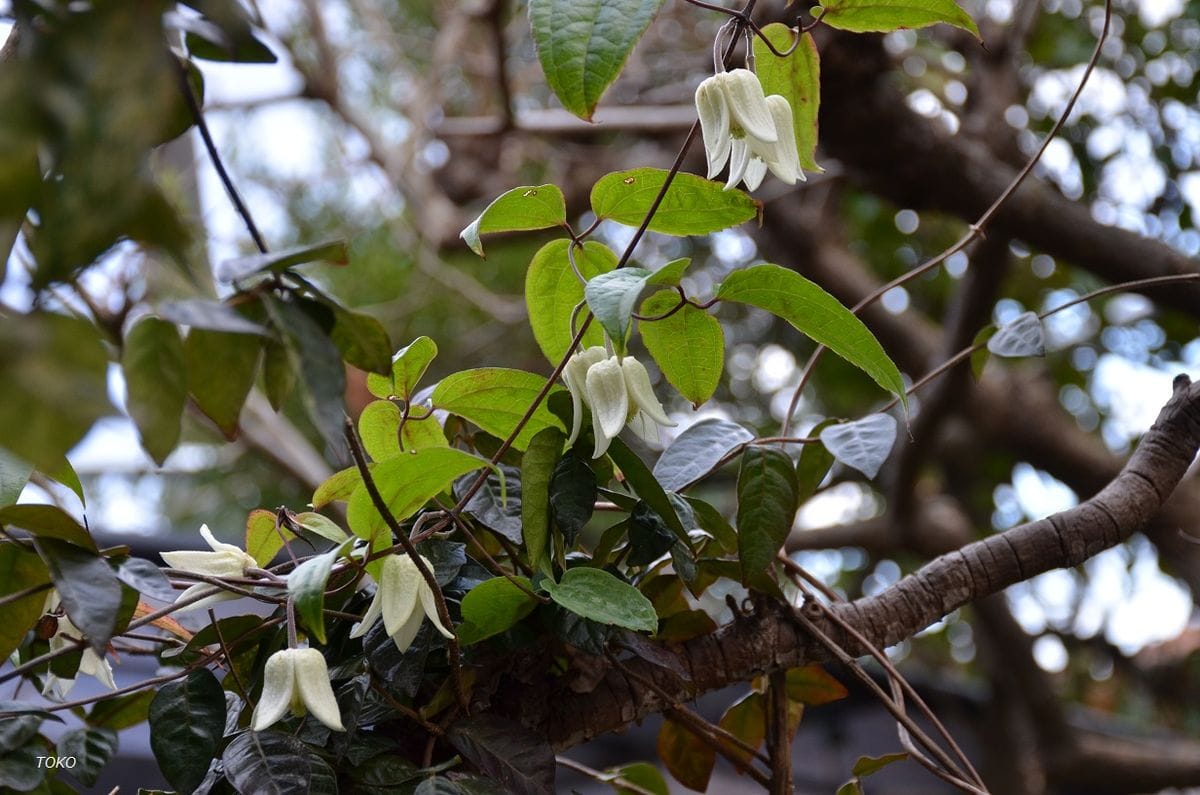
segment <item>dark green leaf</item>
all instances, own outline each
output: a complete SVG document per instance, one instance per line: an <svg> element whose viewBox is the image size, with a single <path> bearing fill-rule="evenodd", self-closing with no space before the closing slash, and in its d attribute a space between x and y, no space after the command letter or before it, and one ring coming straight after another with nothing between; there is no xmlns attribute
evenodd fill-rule
<svg viewBox="0 0 1200 795"><path fill-rule="evenodd" d="M457 577L460 571L467 562L466 549L465 544L438 538L431 538L418 543L416 547L419 553L427 559L432 567L435 580L439 586L444 588Z"/></svg>
<svg viewBox="0 0 1200 795"><path fill-rule="evenodd" d="M522 186L509 190L496 199L467 227L459 235L472 251L481 257L485 257L480 236L486 233L535 230L566 224L566 209L563 194L556 185L548 184L537 186Z"/></svg>
<svg viewBox="0 0 1200 795"><path fill-rule="evenodd" d="M854 776L868 776L893 763L909 759L909 753L897 752L876 757L862 756L857 760L852 770Z"/></svg>
<svg viewBox="0 0 1200 795"><path fill-rule="evenodd" d="M682 432L661 455L653 469L653 474L667 491L681 491L710 473L726 456L754 438L754 434L740 425L724 419L712 418L695 423Z"/></svg>
<svg viewBox="0 0 1200 795"><path fill-rule="evenodd" d="M257 795L333 795L337 792L336 773L325 761L297 738L276 731L258 732L248 731L238 735L220 755L226 776L239 792Z"/></svg>
<svg viewBox="0 0 1200 795"><path fill-rule="evenodd" d="M610 782L618 795L634 795L634 790L621 785L621 781L628 782L638 786L642 791L651 793L655 795L669 795L669 790L667 784L662 775L654 765L647 762L636 762L619 767L610 769L606 775L614 777Z"/></svg>
<svg viewBox="0 0 1200 795"><path fill-rule="evenodd" d="M791 459L779 449L760 446L749 446L744 452L737 485L738 504L737 521L740 557L744 583L762 585L766 580L766 572L772 566L790 531L798 505L796 476Z"/></svg>
<svg viewBox="0 0 1200 795"><path fill-rule="evenodd" d="M135 323L126 336L122 350L122 367L127 389L126 408L138 429L142 445L160 466L178 443L182 428L182 415L186 404L188 388L183 342L175 325L152 316L147 316Z"/></svg>
<svg viewBox="0 0 1200 795"><path fill-rule="evenodd" d="M347 545L345 541L339 547L305 561L288 575L288 594L294 601L296 612L310 634L322 644L326 644L326 637L324 619L324 608L325 592L332 567L342 555Z"/></svg>
<svg viewBox="0 0 1200 795"><path fill-rule="evenodd" d="M60 539L95 552L97 548L88 531L71 516L56 506L25 503L0 509L0 524L25 530L39 537Z"/></svg>
<svg viewBox="0 0 1200 795"><path fill-rule="evenodd" d="M277 340L269 340L264 347L263 370L264 391L272 408L277 412L283 409L294 389L298 374L285 345Z"/></svg>
<svg viewBox="0 0 1200 795"><path fill-rule="evenodd" d="M456 628L459 641L462 645L470 645L508 630L537 607L538 601L527 592L533 590L530 581L523 577L513 577L515 581L524 586L524 590L506 577L498 577L486 581L472 588L463 599L461 607L463 623Z"/></svg>
<svg viewBox="0 0 1200 795"><path fill-rule="evenodd" d="M69 731L60 738L56 747L57 754L61 757L69 757L75 759L75 764L71 769L71 774L90 787L94 785L101 771L116 751L118 743L117 731L107 728L80 728Z"/></svg>
<svg viewBox="0 0 1200 795"><path fill-rule="evenodd" d="M711 397L719 383L724 364L724 332L719 322L706 311L689 304L663 318L678 305L680 298L675 291L660 291L642 303L639 314L645 318L657 317L661 319L639 321L639 327L644 344L671 384L697 408Z"/></svg>
<svg viewBox="0 0 1200 795"><path fill-rule="evenodd" d="M0 508L15 504L33 472L33 466L0 447Z"/></svg>
<svg viewBox="0 0 1200 795"><path fill-rule="evenodd" d="M8 452L44 471L54 471L67 453L88 431L96 420L113 411L106 397L108 357L100 343L98 330L88 322L49 313L34 313L29 315L9 314L0 325L0 384L4 384L4 397L0 402L0 439Z"/></svg>
<svg viewBox="0 0 1200 795"><path fill-rule="evenodd" d="M223 736L226 718L226 700L220 684L207 668L197 668L182 679L164 684L157 691L149 708L150 744L162 774L175 789L185 792L194 791L205 777Z"/></svg>
<svg viewBox="0 0 1200 795"><path fill-rule="evenodd" d="M814 495L835 461L835 457L819 442L804 445L801 451L796 465L798 489L798 500L801 505ZM813 428L810 435L817 436L829 425L834 424L837 420L824 420Z"/></svg>
<svg viewBox="0 0 1200 795"><path fill-rule="evenodd" d="M623 352L625 344L632 321L632 314L637 305L637 301L648 277L652 275L650 271L635 267L627 267L622 269L603 273L588 281L585 290L588 307L612 340L619 352Z"/></svg>
<svg viewBox="0 0 1200 795"><path fill-rule="evenodd" d="M637 631L654 632L657 628L657 615L651 602L635 588L604 570L587 567L580 567L567 570L558 584L546 578L541 584L555 602L575 614L599 623L618 626Z"/></svg>
<svg viewBox="0 0 1200 795"><path fill-rule="evenodd" d="M876 339L862 322L835 298L817 285L795 272L774 264L763 264L735 271L728 277L717 292L717 299L749 304L766 310L784 319L800 331L866 372L882 387L904 398L905 387L899 371Z"/></svg>
<svg viewBox="0 0 1200 795"><path fill-rule="evenodd" d="M564 434L556 428L547 428L533 437L522 460L522 472L523 500L521 514L523 537L529 564L536 571L548 572L550 556L550 508L552 497L552 481L565 438Z"/></svg>
<svg viewBox="0 0 1200 795"><path fill-rule="evenodd" d="M432 398L434 406L466 419L498 438L508 438L546 384L546 379L542 376L520 370L501 368L481 368L454 373L442 380L433 391ZM543 400L514 439L513 447L523 451L535 434L548 427L565 430L562 421L551 413ZM558 385L552 385L550 394L563 390Z"/></svg>
<svg viewBox="0 0 1200 795"><path fill-rule="evenodd" d="M548 83L565 108L580 118L590 120L603 93L619 75L633 49L665 0L530 0L529 15L539 59Z"/></svg>
<svg viewBox="0 0 1200 795"><path fill-rule="evenodd" d="M43 781L46 771L38 757L45 755L45 747L39 743L30 743L0 755L0 787L11 788L11 791L25 792L33 790Z"/></svg>
<svg viewBox="0 0 1200 795"><path fill-rule="evenodd" d="M647 228L651 231L680 236L704 235L730 228L756 217L761 209L761 204L740 190L725 191L723 184L685 173L678 173L675 177ZM597 182L591 192L592 211L600 218L636 227L642 223L658 195L669 173L663 169L639 168L606 175Z"/></svg>
<svg viewBox="0 0 1200 795"><path fill-rule="evenodd" d="M122 588L107 561L93 552L57 538L35 538L35 544L46 562L63 607L71 621L84 635L92 649L99 655L103 655L116 627L118 615L122 606Z"/></svg>
<svg viewBox="0 0 1200 795"><path fill-rule="evenodd" d="M343 458L346 445L343 429L345 382L345 370L338 350L321 324L321 320L332 319L328 309L321 304L310 301L291 303L267 301L268 310L282 332L295 369L300 373L305 407L314 426L322 435L336 458Z"/></svg>
<svg viewBox="0 0 1200 795"><path fill-rule="evenodd" d="M0 598L49 583L50 577L47 567L38 555L27 549L23 544L8 541L0 543ZM0 624L0 659L7 659L21 642L27 631L33 627L43 613L43 608L49 589L35 592L14 601L6 602L3 609L4 620Z"/></svg>
<svg viewBox="0 0 1200 795"><path fill-rule="evenodd" d="M630 517L629 527L630 551L627 557L628 564L632 566L646 566L670 550L678 540L660 516L643 501L639 501Z"/></svg>
<svg viewBox="0 0 1200 795"><path fill-rule="evenodd" d="M535 735L518 723L489 714L477 714L457 720L447 730L446 739L470 762L486 774L496 779L517 795L547 795L554 792L555 764L554 751L545 739Z"/></svg>
<svg viewBox="0 0 1200 795"><path fill-rule="evenodd" d="M263 340L256 335L208 330L194 327L187 336L184 347L188 371L189 389L198 406L228 438L234 438L241 409L256 377Z"/></svg>
<svg viewBox="0 0 1200 795"><path fill-rule="evenodd" d="M585 460L568 451L555 467L550 486L549 499L555 522L563 536L566 548L573 547L578 534L592 517L597 495L597 479L595 473Z"/></svg>
<svg viewBox="0 0 1200 795"><path fill-rule="evenodd" d="M503 472L504 485L501 485L501 474L494 471L489 473L483 485L473 496L463 509L472 516L481 524L518 545L522 540L523 486L519 469L506 465L498 465ZM466 475L455 486L456 496L460 496L475 480L476 475Z"/></svg>
<svg viewBox="0 0 1200 795"><path fill-rule="evenodd" d="M612 271L618 261L615 253L605 245L594 241L587 241L568 256L571 240L559 239L545 244L534 256L526 273L525 296L530 325L538 345L551 363L557 364L566 353L574 336L571 320L577 306L584 301L584 285L571 267L571 256L583 280L589 280L601 274ZM580 342L581 348L604 345L604 333L599 327L591 325ZM576 330L582 322L582 310L576 320Z"/></svg>
<svg viewBox="0 0 1200 795"><path fill-rule="evenodd" d="M619 439L613 439L610 444L608 454L621 470L628 485L653 509L659 514L681 541L688 542L687 529L683 525L666 493L656 477L640 458Z"/></svg>
<svg viewBox="0 0 1200 795"><path fill-rule="evenodd" d="M255 334L265 336L269 333L265 327L248 319L226 303L200 299L189 299L160 304L157 308L159 314L166 320L195 329L243 334Z"/></svg>
<svg viewBox="0 0 1200 795"><path fill-rule="evenodd" d="M136 590L141 594L165 602L172 602L179 594L172 588L169 581L158 566L145 559L130 557L120 563L117 570L117 579Z"/></svg>
<svg viewBox="0 0 1200 795"><path fill-rule="evenodd" d="M347 245L343 239L328 242L277 250L263 254L259 254L223 261L215 268L215 275L218 280L229 283L245 278L253 274L267 272L279 273L295 265L311 262L321 261L339 265L348 265Z"/></svg>
<svg viewBox="0 0 1200 795"><path fill-rule="evenodd" d="M371 315L353 312L335 304L328 304L334 313L335 322L329 336L345 362L368 373L389 374L391 366L392 346L388 333L380 321Z"/></svg>
<svg viewBox="0 0 1200 795"><path fill-rule="evenodd" d="M363 637L363 651L371 668L378 680L386 684L387 689L408 698L414 698L423 681L426 661L432 650L445 642L429 621L424 622L410 647L404 652L400 652L395 642L387 635L385 625L380 620Z"/></svg>
<svg viewBox="0 0 1200 795"><path fill-rule="evenodd" d="M693 511L699 528L711 535L724 552L731 553L736 551L738 545L736 532L727 519L712 505L702 500L687 496L686 500Z"/></svg>
<svg viewBox="0 0 1200 795"><path fill-rule="evenodd" d="M117 731L137 725L148 719L150 706L157 694L157 690L148 689L99 701L92 708L87 717L88 724L94 727L111 729Z"/></svg>

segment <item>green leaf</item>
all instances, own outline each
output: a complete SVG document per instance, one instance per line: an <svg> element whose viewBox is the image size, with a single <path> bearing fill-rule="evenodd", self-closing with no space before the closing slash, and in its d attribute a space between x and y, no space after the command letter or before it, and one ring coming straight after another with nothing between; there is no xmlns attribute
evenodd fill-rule
<svg viewBox="0 0 1200 795"><path fill-rule="evenodd" d="M657 616L652 603L634 587L601 569L586 567L571 568L564 573L560 582L556 583L549 579L542 581L542 587L546 589L552 600L570 612L601 624L618 626L635 631L655 632L658 624Z"/></svg>
<svg viewBox="0 0 1200 795"><path fill-rule="evenodd" d="M486 461L463 451L448 447L423 449L373 465L371 473L380 493L393 516L399 521L405 520L432 498L450 486L457 477L487 465ZM376 533L387 530L385 524L379 515L364 485L359 485L350 498L347 515L350 527L360 538L371 539Z"/></svg>
<svg viewBox="0 0 1200 795"><path fill-rule="evenodd" d="M572 241L561 239L548 242L534 256L526 273L525 296L530 325L538 345L551 363L557 364L565 355L574 336L571 327L571 319L577 306L584 301L584 287L572 268L568 252ZM586 241L581 248L577 248L573 253L575 266L586 281L614 269L618 261L617 255L608 247L596 241ZM594 325L589 327L581 342L581 348L604 345L603 331ZM583 321L580 316L576 321L576 328Z"/></svg>
<svg viewBox="0 0 1200 795"><path fill-rule="evenodd" d="M359 417L358 432L363 448L372 461L380 462L401 455L400 440L400 431L402 412L397 405L388 400L377 400L370 403L365 407Z"/></svg>
<svg viewBox="0 0 1200 795"><path fill-rule="evenodd" d="M530 0L529 15L538 56L548 83L565 108L580 118L590 121L600 98L621 72L631 52L665 0Z"/></svg>
<svg viewBox="0 0 1200 795"><path fill-rule="evenodd" d="M522 544L524 525L522 520L523 504L523 486L519 469L506 464L501 464L488 473L482 485L475 492L464 507L464 512L470 515L480 524L516 544ZM474 483L475 477L467 475L455 484L454 495L460 498Z"/></svg>
<svg viewBox="0 0 1200 795"><path fill-rule="evenodd" d="M33 466L0 447L0 508L16 503L29 479L33 471Z"/></svg>
<svg viewBox="0 0 1200 795"><path fill-rule="evenodd" d="M49 583L50 577L47 567L38 555L28 549L22 544L7 541L0 543L0 597L4 597ZM28 630L33 627L41 616L48 590L42 590L4 604L4 619L0 624L0 659L7 660L9 656L20 644Z"/></svg>
<svg viewBox="0 0 1200 795"><path fill-rule="evenodd" d="M555 428L547 428L533 437L522 459L521 479L522 483L522 512L523 538L529 563L534 571L550 572L550 510L551 486L566 435Z"/></svg>
<svg viewBox="0 0 1200 795"><path fill-rule="evenodd" d="M461 718L453 723L446 732L446 739L467 760L510 792L520 795L551 795L554 791L555 762L554 751L546 740L513 721L486 713Z"/></svg>
<svg viewBox="0 0 1200 795"><path fill-rule="evenodd" d="M732 553L737 550L738 543L736 531L725 517L711 504L694 497L685 497L686 501L693 512L698 526L710 535L724 552Z"/></svg>
<svg viewBox="0 0 1200 795"><path fill-rule="evenodd" d="M118 743L117 731L106 728L78 728L68 732L61 737L56 745L56 752L59 757L68 757L76 761L70 772L88 787L95 784L102 770L116 751Z"/></svg>
<svg viewBox="0 0 1200 795"><path fill-rule="evenodd" d="M496 199L468 226L460 233L460 237L474 253L481 257L485 256L480 236L486 233L536 230L556 226L566 226L566 207L562 191L552 183L538 186L520 186L507 191Z"/></svg>
<svg viewBox="0 0 1200 795"><path fill-rule="evenodd" d="M138 429L142 446L160 466L178 443L182 428L182 415L186 405L188 386L183 343L175 324L148 315L135 323L126 336L122 350L122 367L127 389L126 408Z"/></svg>
<svg viewBox="0 0 1200 795"><path fill-rule="evenodd" d="M886 460L895 442L897 427L896 419L887 414L877 413L849 422L829 425L820 431L819 438L826 449L840 462L861 472L869 478L874 478Z"/></svg>
<svg viewBox="0 0 1200 795"><path fill-rule="evenodd" d="M737 484L738 505L737 520L740 558L744 583L760 585L767 581L766 573L773 564L791 529L798 505L796 476L790 456L778 449L760 446L748 446L744 452Z"/></svg>
<svg viewBox="0 0 1200 795"><path fill-rule="evenodd" d="M818 113L820 97L820 66L818 50L811 34L804 33L791 55L781 58L772 53L765 43L757 37L753 40L757 74L767 95L777 94L783 96L792 107L794 132L801 166L806 170L820 173L824 170L814 161L818 135ZM762 33L779 52L786 52L795 41L793 30L781 23L772 23L762 28Z"/></svg>
<svg viewBox="0 0 1200 795"><path fill-rule="evenodd" d="M99 418L113 412L106 396L108 357L100 342L98 330L90 323L51 313L33 313L28 315L8 314L0 324L0 382L4 387L4 396L0 403L0 440L7 451L42 471L52 471Z"/></svg>
<svg viewBox="0 0 1200 795"><path fill-rule="evenodd" d="M815 664L787 670L785 677L786 694L789 700L811 706L818 706L845 698L848 694L846 687L826 671L822 666Z"/></svg>
<svg viewBox="0 0 1200 795"><path fill-rule="evenodd" d="M852 770L853 775L861 777L874 774L883 768L894 763L909 759L909 754L905 752L898 752L874 757L862 755L856 762Z"/></svg>
<svg viewBox="0 0 1200 795"><path fill-rule="evenodd" d="M276 340L269 340L264 347L263 370L263 386L270 405L277 412L282 411L294 389L298 375L289 355L287 347L283 343Z"/></svg>
<svg viewBox="0 0 1200 795"><path fill-rule="evenodd" d="M825 11L820 20L831 27L854 32L887 32L899 29L912 29L925 27L940 23L946 23L970 32L978 39L983 40L975 23L953 0L828 0L821 4Z"/></svg>
<svg viewBox="0 0 1200 795"><path fill-rule="evenodd" d="M624 351L625 344L632 321L632 314L636 306L638 298L652 272L638 267L629 267L601 274L588 281L585 290L588 307L612 340L619 353Z"/></svg>
<svg viewBox="0 0 1200 795"><path fill-rule="evenodd" d="M300 512L293 517L297 524L312 533L335 543L340 544L350 537L343 529L331 520L320 514L312 512Z"/></svg>
<svg viewBox="0 0 1200 795"><path fill-rule="evenodd" d="M627 483L665 522L681 541L688 544L688 535L670 499L655 476L642 460L619 439L613 439L610 445L608 454L621 470Z"/></svg>
<svg viewBox="0 0 1200 795"><path fill-rule="evenodd" d="M345 362L363 371L374 374L390 372L392 344L386 330L380 321L371 315L353 312L332 302L324 302L334 314L335 322L329 333L330 338Z"/></svg>
<svg viewBox="0 0 1200 795"><path fill-rule="evenodd" d="M87 717L88 724L94 727L111 729L117 731L137 725L148 719L150 705L156 695L156 690L149 689L110 698L97 702L92 708Z"/></svg>
<svg viewBox="0 0 1200 795"><path fill-rule="evenodd" d="M644 344L671 384L697 408L711 397L718 386L724 365L724 334L720 323L705 310L686 304L682 308L659 320L638 322ZM644 317L658 317L678 306L680 296L673 291L660 291L644 301L639 313Z"/></svg>
<svg viewBox="0 0 1200 795"><path fill-rule="evenodd" d="M670 718L666 718L661 726L657 739L657 752L664 765L674 778L688 788L701 792L707 791L715 763L716 753L712 747L702 741L682 724Z"/></svg>
<svg viewBox="0 0 1200 795"><path fill-rule="evenodd" d="M211 331L268 336L269 332L265 327L247 318L228 304L222 302L199 299L188 299L179 301L162 303L157 308L158 314L166 320L195 329L205 329Z"/></svg>
<svg viewBox="0 0 1200 795"><path fill-rule="evenodd" d="M295 534L286 528L277 524L277 517L274 512L263 509L254 509L247 516L244 548L255 560L260 567L266 567L283 546L285 541L294 538Z"/></svg>
<svg viewBox="0 0 1200 795"><path fill-rule="evenodd" d="M71 490L79 499L81 505L86 507L86 502L83 487L78 475L68 459L64 457L57 466L43 473L52 479Z"/></svg>
<svg viewBox="0 0 1200 795"><path fill-rule="evenodd" d="M466 419L498 438L507 438L546 384L545 378L536 374L514 369L498 368L481 368L458 372L444 378L433 391L432 400L434 406ZM514 440L513 446L519 450L524 450L534 435L546 428L553 427L565 431L565 427L560 419L550 412L544 399ZM547 398L563 389L555 384L548 393Z"/></svg>
<svg viewBox="0 0 1200 795"><path fill-rule="evenodd" d="M323 482L314 492L311 504L315 511L335 501L347 501L362 482L361 475L356 467L349 467L335 473Z"/></svg>
<svg viewBox="0 0 1200 795"><path fill-rule="evenodd" d="M278 250L263 254L259 254L223 261L215 269L215 275L218 280L230 283L258 273L280 273L295 265L311 262L321 261L339 265L346 265L349 261L346 241L336 240L321 243Z"/></svg>
<svg viewBox="0 0 1200 795"><path fill-rule="evenodd" d="M564 545L568 548L573 546L578 534L592 517L597 495L597 476L590 465L569 449L555 467L550 486L549 498L554 520L563 536Z"/></svg>
<svg viewBox="0 0 1200 795"><path fill-rule="evenodd" d="M224 691L212 672L205 668L197 668L182 679L167 683L159 687L149 708L150 745L162 773L172 787L183 792L194 791L203 780L222 740L226 718L226 703Z"/></svg>
<svg viewBox="0 0 1200 795"><path fill-rule="evenodd" d="M651 277L647 279L647 284L653 286L674 287L679 285L686 270L690 267L692 260L686 257L677 259L667 263L653 273Z"/></svg>
<svg viewBox="0 0 1200 795"><path fill-rule="evenodd" d="M660 456L653 469L653 474L665 490L681 491L712 472L727 455L754 438L754 434L737 423L717 418L710 418L696 423L682 432Z"/></svg>
<svg viewBox="0 0 1200 795"><path fill-rule="evenodd" d="M976 348L970 356L970 364L973 377L977 380L981 377L984 368L991 356L986 344L998 330L995 325L988 325L981 329L976 335L972 342L972 347Z"/></svg>
<svg viewBox="0 0 1200 795"><path fill-rule="evenodd" d="M56 506L35 504L19 504L0 509L0 525L15 527L25 530L39 537L60 539L96 553L97 548L88 531L66 512Z"/></svg>
<svg viewBox="0 0 1200 795"><path fill-rule="evenodd" d="M506 631L532 612L538 606L538 601L507 578L497 577L479 584L470 590L463 599L461 604L463 623L456 628L459 641L463 646L472 644ZM523 577L513 577L530 592L532 587L529 580Z"/></svg>
<svg viewBox="0 0 1200 795"><path fill-rule="evenodd" d="M237 736L225 749L220 757L226 776L237 792L267 795L289 795L303 792L307 795L335 795L337 791L336 775L330 765L298 738L275 731L257 732L247 731Z"/></svg>
<svg viewBox="0 0 1200 795"><path fill-rule="evenodd" d="M724 185L688 173L677 173L648 227L649 231L678 236L704 235L730 228L757 217L762 205L740 190L724 190ZM669 173L663 169L640 168L606 175L595 184L591 193L591 206L597 217L636 227L642 223L658 195Z"/></svg>
<svg viewBox="0 0 1200 795"><path fill-rule="evenodd" d="M774 264L763 264L735 271L728 277L716 293L719 300L740 302L764 309L784 319L800 331L867 373L882 387L898 395L907 407L904 383L896 366L867 327L835 298L814 283L795 272Z"/></svg>
<svg viewBox="0 0 1200 795"><path fill-rule="evenodd" d="M122 606L122 591L121 584L105 559L93 552L59 539L43 537L35 539L35 544L45 561L67 616L86 638L92 649L99 655L103 655L116 627L118 615Z"/></svg>
<svg viewBox="0 0 1200 795"><path fill-rule="evenodd" d="M324 608L325 592L332 567L342 555L347 547L350 539L337 547L302 563L288 575L288 595L294 602L296 611L310 634L322 644L326 644L326 636L324 620Z"/></svg>
<svg viewBox="0 0 1200 795"><path fill-rule="evenodd" d="M762 744L766 736L765 696L759 692L751 692L730 706L722 716L719 722L720 727L739 739L755 750ZM739 772L752 764L753 756L739 747L730 745L728 750Z"/></svg>
<svg viewBox="0 0 1200 795"><path fill-rule="evenodd" d="M283 335L294 368L300 373L305 408L314 426L323 437L330 449L339 457L346 448L343 426L345 385L345 370L340 353L325 330L323 320L332 320L331 314L325 305L312 301L287 302L268 300L266 304L268 311Z"/></svg>
<svg viewBox="0 0 1200 795"><path fill-rule="evenodd" d="M438 353L437 344L428 336L421 336L395 353L391 360L391 368L388 375L368 374L367 381L368 390L377 397L386 399L395 396L408 401L428 366Z"/></svg>
<svg viewBox="0 0 1200 795"><path fill-rule="evenodd" d="M255 335L214 331L193 327L186 338L184 345L188 374L189 389L198 406L230 440L236 436L238 419L243 405L256 377L263 340Z"/></svg>
<svg viewBox="0 0 1200 795"><path fill-rule="evenodd" d="M618 783L617 778L637 786L643 791L658 795L669 795L669 788L661 773L653 764L646 762L637 762L610 769L605 776L618 795L633 795L635 791Z"/></svg>
<svg viewBox="0 0 1200 795"><path fill-rule="evenodd" d="M835 461L834 457L820 441L803 445L796 466L798 489L798 503L803 504L814 495ZM811 436L819 436L824 429L837 422L837 419L827 419L817 424L810 433Z"/></svg>

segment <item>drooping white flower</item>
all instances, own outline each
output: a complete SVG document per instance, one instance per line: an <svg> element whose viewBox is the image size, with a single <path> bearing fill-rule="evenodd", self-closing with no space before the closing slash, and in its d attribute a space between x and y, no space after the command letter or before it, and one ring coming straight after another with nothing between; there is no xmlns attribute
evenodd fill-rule
<svg viewBox="0 0 1200 795"><path fill-rule="evenodd" d="M105 658L99 655L89 646L84 646L82 652L77 673L92 676L110 690L116 689L111 665ZM55 634L49 638L50 652L58 652L83 638L83 634L70 620L66 615L55 615L56 623ZM69 678L58 677L50 671L46 677L42 694L64 700L73 687L77 677ZM45 603L44 614L56 614L60 608L60 599L56 590L50 590Z"/></svg>
<svg viewBox="0 0 1200 795"><path fill-rule="evenodd" d="M454 637L453 633L443 625L438 615L436 600L429 584L421 574L414 561L407 555L392 554L384 558L379 582L373 599L362 619L349 636L353 638L364 635L382 614L386 632L394 641L401 652L405 652L412 644L425 618L429 619L437 630L448 639ZM422 562L432 571L432 564L422 556Z"/></svg>
<svg viewBox="0 0 1200 795"><path fill-rule="evenodd" d="M319 650L312 648L298 648L280 650L269 657L264 667L262 694L252 716L252 729L259 733L278 721L289 711L297 715L304 715L307 711L332 730L345 731L330 680L325 659Z"/></svg>
<svg viewBox="0 0 1200 795"><path fill-rule="evenodd" d="M188 550L162 552L161 557L172 568L213 577L243 577L248 568L257 567L257 562L253 557L236 545L218 541L206 525L202 525L199 532L212 550L212 552ZM212 595L185 606L174 612L181 613L207 607L222 601L239 598L238 594L226 591L220 591ZM185 590L178 596L176 602L181 602L199 593L214 588L210 583L198 582Z"/></svg>
<svg viewBox="0 0 1200 795"><path fill-rule="evenodd" d="M675 426L655 396L645 367L632 356L607 357L603 348L593 347L574 356L564 370L564 378L572 395L574 415L572 433L567 443L574 443L580 429L583 404L591 410L595 443L593 458L603 457L611 442L627 424L642 438L652 442L657 441L658 426Z"/></svg>
<svg viewBox="0 0 1200 795"><path fill-rule="evenodd" d="M715 74L701 83L696 92L696 105L705 144L709 179L715 176L729 163L729 173L725 188L730 189L742 180L749 190L755 190L761 183L768 169L788 185L805 178L800 168L792 119L792 109L786 99L778 95L765 96L757 76L746 68Z"/></svg>

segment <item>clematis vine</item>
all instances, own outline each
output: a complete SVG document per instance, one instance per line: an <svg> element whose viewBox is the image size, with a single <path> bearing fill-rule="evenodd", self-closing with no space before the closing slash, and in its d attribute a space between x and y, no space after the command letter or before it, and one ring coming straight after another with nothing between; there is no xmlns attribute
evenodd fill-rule
<svg viewBox="0 0 1200 795"><path fill-rule="evenodd" d="M394 641L401 652L406 651L412 644L424 620L428 618L437 630L449 640L455 635L442 624L438 614L436 602L432 589L420 572L415 563L408 555L393 554L384 558L380 579L373 599L362 619L351 632L350 637L361 637L382 616L387 633ZM422 556L422 562L432 571L433 565Z"/></svg>
<svg viewBox="0 0 1200 795"><path fill-rule="evenodd" d="M750 191L757 189L769 170L789 186L805 178L800 165L793 124L792 108L785 98L779 95L765 96L759 78L749 69L735 69L716 74L702 82L696 92L695 99L705 145L708 167L708 178L713 178L729 163L729 172L725 189L730 190L741 180Z"/></svg>
<svg viewBox="0 0 1200 795"><path fill-rule="evenodd" d="M83 634L61 610L59 593L52 589L47 596L43 612L55 619L55 632L48 640L51 653L59 652L83 638ZM110 690L116 689L111 665L105 658L97 654L92 648L85 646L82 651L77 673L92 676ZM65 699L73 687L76 677L69 678L59 677L50 671L46 677L43 689L43 695L53 697L60 700Z"/></svg>
<svg viewBox="0 0 1200 795"><path fill-rule="evenodd" d="M248 568L257 568L257 561L245 551L235 545L218 541L206 525L202 525L199 532L211 548L211 552L188 550L162 552L161 557L170 567L184 571L215 577L244 577ZM177 614L207 607L219 602L239 598L238 594L226 591L220 591L177 610ZM203 591L214 588L209 583L198 582L185 590L178 596L176 602L182 602Z"/></svg>
<svg viewBox="0 0 1200 795"><path fill-rule="evenodd" d="M677 424L670 420L654 393L645 367L632 356L609 356L603 347L594 346L574 355L563 369L563 377L572 396L573 408L572 433L567 443L573 443L581 430L582 408L585 404L592 414L595 443L593 458L599 458L606 452L612 439L616 437L627 424L642 438L652 442L657 441L659 427L672 427Z"/></svg>
<svg viewBox="0 0 1200 795"><path fill-rule="evenodd" d="M262 694L253 714L251 728L257 732L264 730L284 717L289 711L301 716L308 712L333 731L345 731L330 680L326 661L321 652L313 648L287 648L270 655L264 667Z"/></svg>

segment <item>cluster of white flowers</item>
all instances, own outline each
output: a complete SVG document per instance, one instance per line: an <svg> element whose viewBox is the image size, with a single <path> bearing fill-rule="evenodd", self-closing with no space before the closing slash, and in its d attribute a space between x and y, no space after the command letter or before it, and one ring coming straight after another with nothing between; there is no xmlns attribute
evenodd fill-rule
<svg viewBox="0 0 1200 795"><path fill-rule="evenodd" d="M582 408L586 404L592 414L595 441L594 458L599 458L606 452L612 439L628 424L642 438L652 442L658 442L658 426L671 427L676 425L667 415L654 393L645 367L632 356L609 356L604 347L594 346L573 355L563 370L563 377L571 394L573 403L573 425L568 444L573 443L581 430Z"/></svg>
<svg viewBox="0 0 1200 795"><path fill-rule="evenodd" d="M729 173L725 188L730 190L741 180L750 191L758 188L768 170L790 186L805 178L800 165L793 124L793 111L787 100L779 95L765 96L759 78L749 69L735 69L716 74L702 82L696 92L695 99L706 149L709 179L714 178L729 162Z"/></svg>
<svg viewBox="0 0 1200 795"><path fill-rule="evenodd" d="M379 583L373 599L361 621L350 633L351 638L361 637L382 616L387 634L392 638L401 652L406 651L411 645L425 618L429 619L436 629L449 640L454 634L443 625L438 615L435 597L431 588L410 556L393 554L384 558ZM430 571L434 567L423 555L420 559Z"/></svg>

